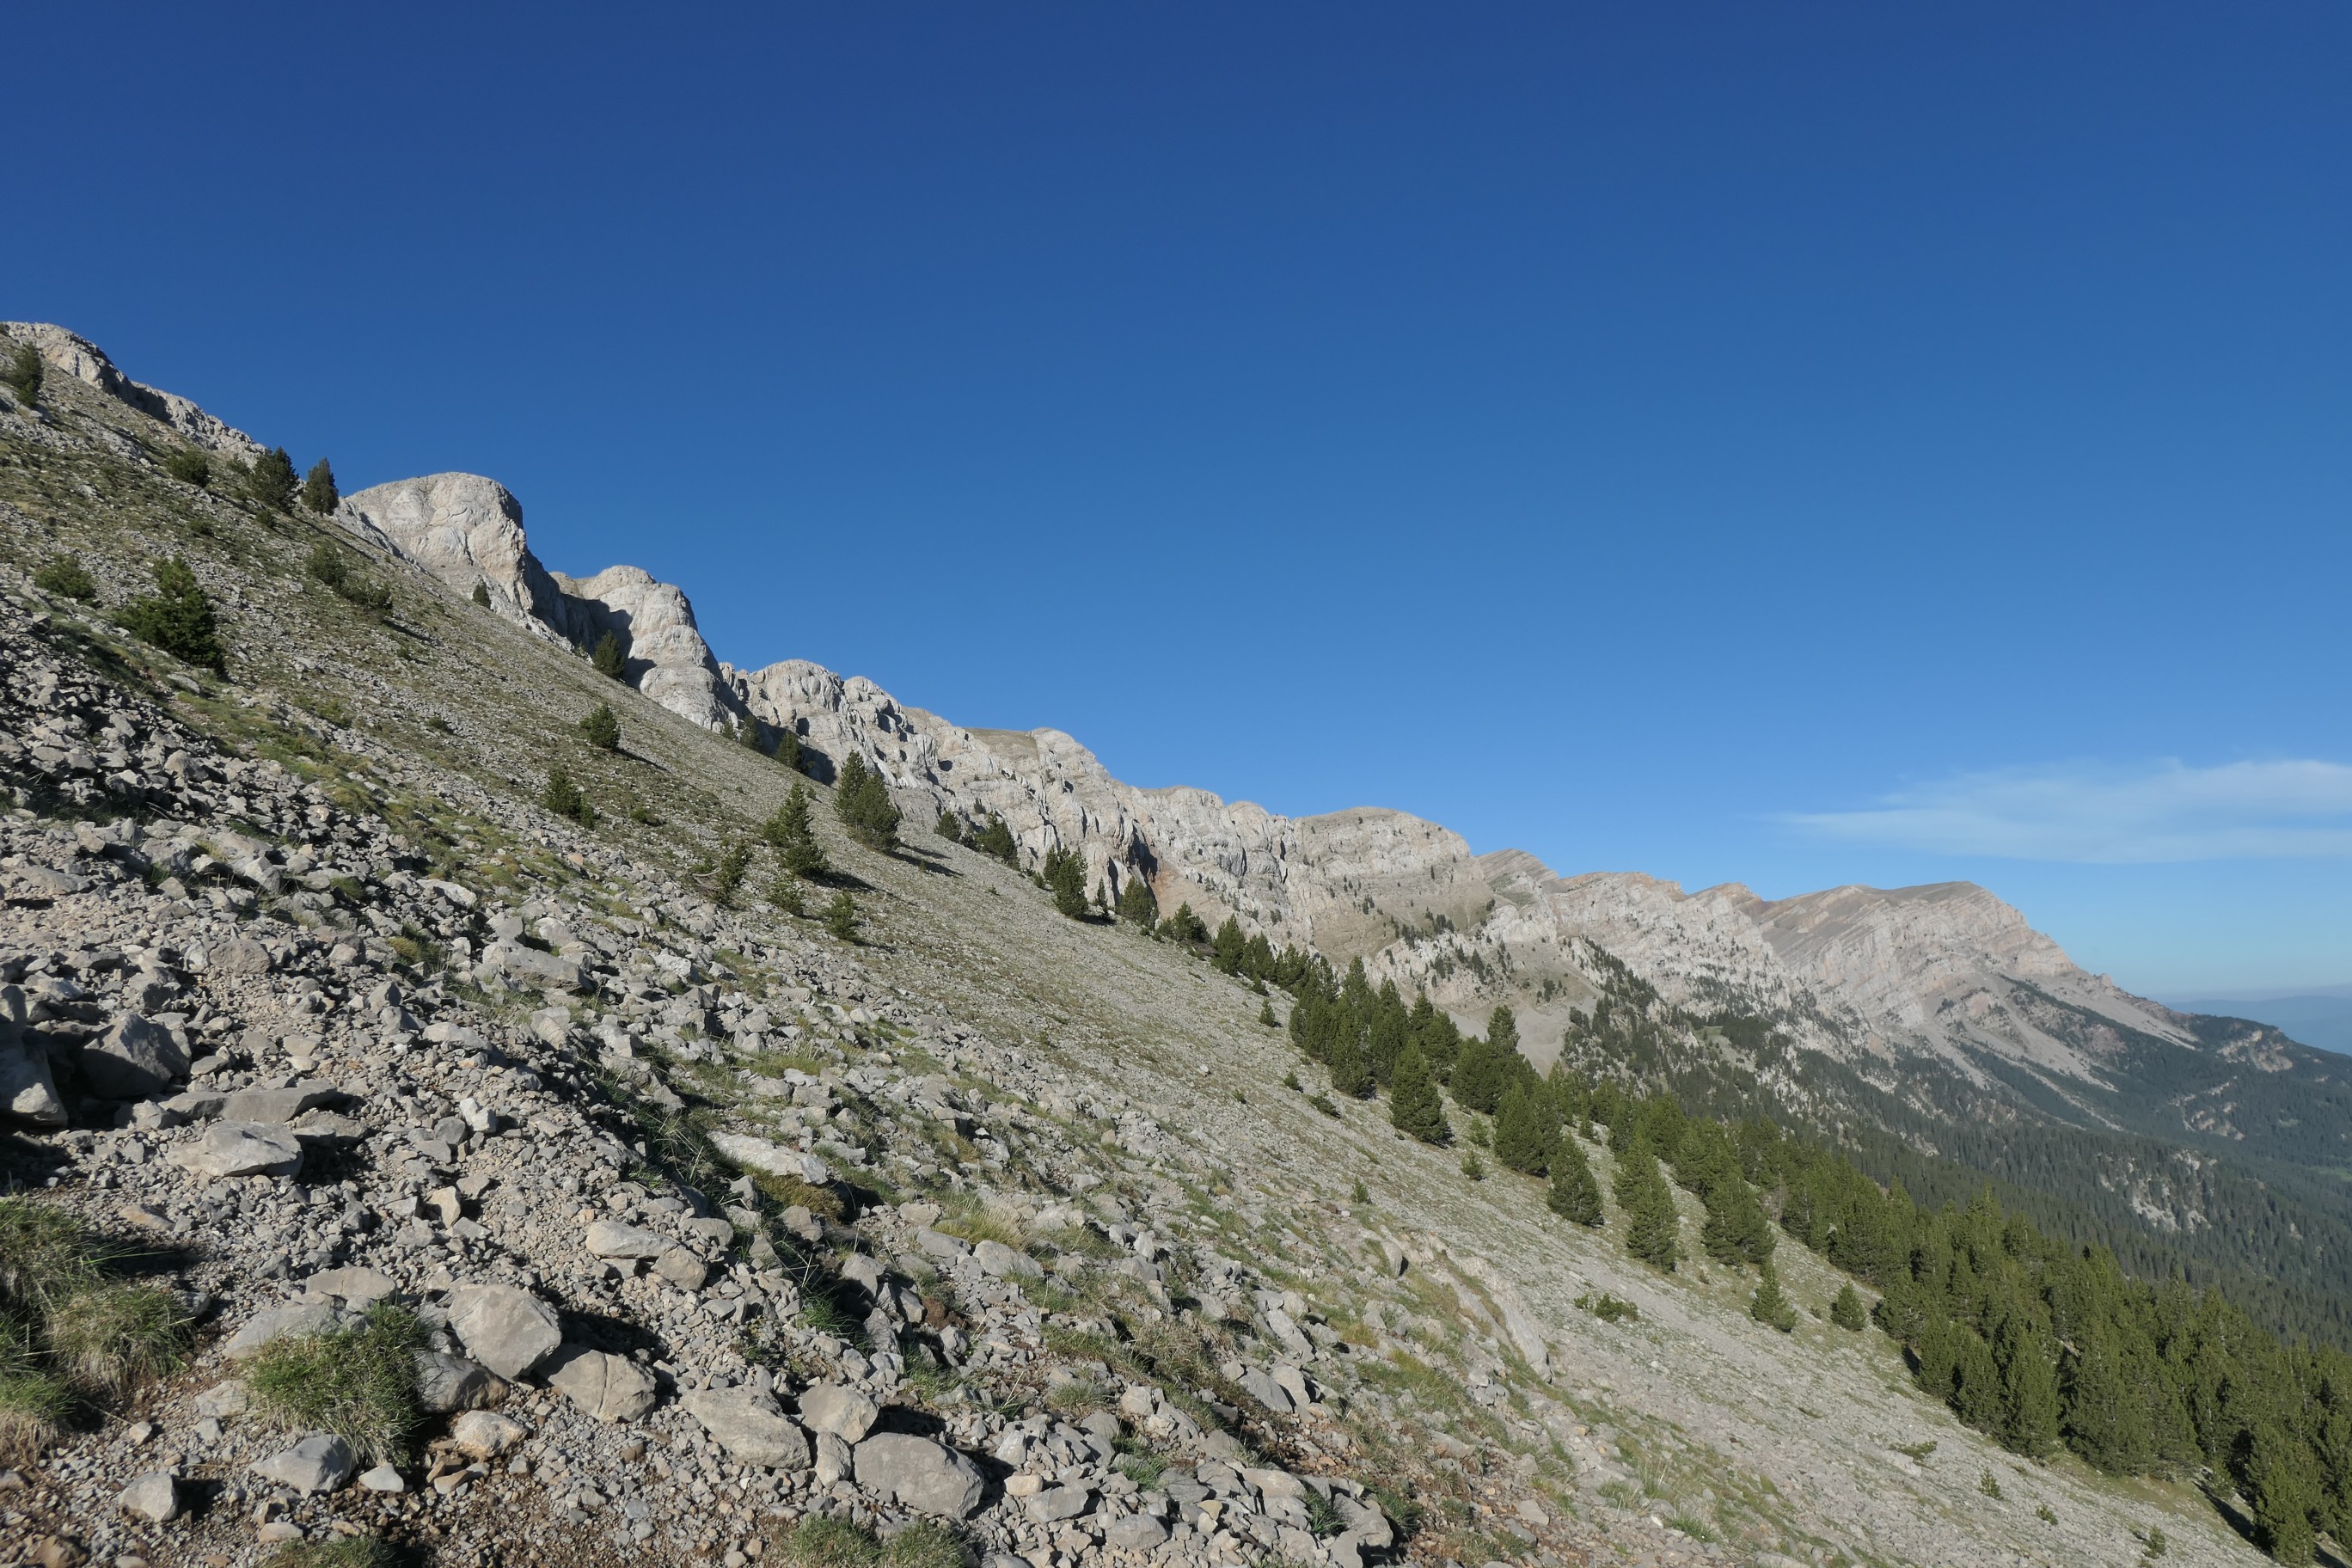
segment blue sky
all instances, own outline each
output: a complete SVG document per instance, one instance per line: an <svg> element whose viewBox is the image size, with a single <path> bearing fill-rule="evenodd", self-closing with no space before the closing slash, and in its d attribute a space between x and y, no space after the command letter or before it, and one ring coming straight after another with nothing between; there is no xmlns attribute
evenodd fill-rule
<svg viewBox="0 0 2352 1568"><path fill-rule="evenodd" d="M1136 783L1193 783L1292 813L1392 804L1571 870L1629 868L1781 895L1845 881L1982 880L2096 968L2159 994L2352 981L2352 748L2346 737L2347 482L2352 477L2352 13L2339 6L1188 5L608 8L38 8L13 18L0 313L71 324L127 366L357 485L448 468L491 473L521 496L540 553L572 572L628 559L688 587L722 657L817 658L968 724L1068 729Z"/></svg>

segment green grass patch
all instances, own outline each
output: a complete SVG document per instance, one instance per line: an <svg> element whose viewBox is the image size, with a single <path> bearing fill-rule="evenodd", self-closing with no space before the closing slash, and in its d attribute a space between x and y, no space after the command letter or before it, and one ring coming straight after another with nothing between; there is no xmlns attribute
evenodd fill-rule
<svg viewBox="0 0 2352 1568"><path fill-rule="evenodd" d="M404 1308L380 1303L353 1329L336 1333L274 1342L265 1347L248 1373L247 1381L258 1409L287 1427L326 1432L344 1439L370 1464L405 1459L421 1415L416 1400L414 1353L426 1342L425 1331L415 1315Z"/></svg>

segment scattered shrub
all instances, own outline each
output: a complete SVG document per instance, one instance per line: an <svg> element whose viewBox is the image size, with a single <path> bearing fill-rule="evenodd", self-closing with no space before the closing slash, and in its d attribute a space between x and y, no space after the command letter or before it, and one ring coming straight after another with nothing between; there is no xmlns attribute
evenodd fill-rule
<svg viewBox="0 0 2352 1568"><path fill-rule="evenodd" d="M1843 1284L1830 1309L1830 1319L1833 1324L1849 1331L1860 1332L1866 1324L1866 1312L1859 1294L1850 1281Z"/></svg>
<svg viewBox="0 0 2352 1568"><path fill-rule="evenodd" d="M838 940L852 942L857 942L860 919L856 904L846 889L838 890L825 910L824 920L828 931Z"/></svg>
<svg viewBox="0 0 2352 1568"><path fill-rule="evenodd" d="M341 495L329 460L322 456L310 469L301 486L300 498L304 506L312 512L323 515L333 511L339 504Z"/></svg>
<svg viewBox="0 0 2352 1568"><path fill-rule="evenodd" d="M1328 1117L1338 1118L1340 1114L1338 1105L1326 1094L1318 1092L1308 1097L1307 1104Z"/></svg>
<svg viewBox="0 0 2352 1568"><path fill-rule="evenodd" d="M29 409L36 405L45 380L46 371L45 361L31 344L18 344L8 360L5 369L0 369L0 379L9 386L21 405Z"/></svg>
<svg viewBox="0 0 2352 1568"><path fill-rule="evenodd" d="M209 458L201 450L192 447L176 447L166 453L162 460L164 470L171 478L199 489L208 489L212 477L212 467Z"/></svg>
<svg viewBox="0 0 2352 1568"><path fill-rule="evenodd" d="M134 636L188 664L226 675L226 653L220 642L214 609L189 565L176 555L153 563L157 593L133 599L122 609L122 625Z"/></svg>
<svg viewBox="0 0 2352 1568"><path fill-rule="evenodd" d="M733 908L748 872L752 852L748 845L739 845L730 848L721 858L713 874L713 900L722 908Z"/></svg>
<svg viewBox="0 0 2352 1568"><path fill-rule="evenodd" d="M987 824L971 838L971 847L1017 869L1019 858L1018 846L1009 827L1001 816L992 813Z"/></svg>
<svg viewBox="0 0 2352 1568"><path fill-rule="evenodd" d="M478 606L487 608L491 605L491 599L487 581L478 581L473 589L470 600Z"/></svg>
<svg viewBox="0 0 2352 1568"><path fill-rule="evenodd" d="M614 679L623 679L625 670L626 650L620 639L614 632L606 631L594 645L592 655L593 667L601 674Z"/></svg>
<svg viewBox="0 0 2352 1568"><path fill-rule="evenodd" d="M593 808L584 794L561 766L550 770L541 803L552 814L576 822L584 826L593 827L596 819Z"/></svg>
<svg viewBox="0 0 2352 1568"><path fill-rule="evenodd" d="M776 850L786 872L795 879L824 876L829 868L824 851L815 839L812 822L813 798L804 783L796 780L785 801L761 827L761 837Z"/></svg>
<svg viewBox="0 0 2352 1568"><path fill-rule="evenodd" d="M794 918L806 918L806 907L803 889L800 879L789 871L780 872L771 886L769 897L771 904L781 911Z"/></svg>
<svg viewBox="0 0 2352 1568"><path fill-rule="evenodd" d="M68 552L51 556L35 572L35 585L46 593L86 602L95 601L99 595L96 583L77 557Z"/></svg>
<svg viewBox="0 0 2352 1568"><path fill-rule="evenodd" d="M1996 1478L1988 1470L1981 1475L1978 1489L1981 1494L1997 1500L2003 1499L2003 1491Z"/></svg>
<svg viewBox="0 0 2352 1568"><path fill-rule="evenodd" d="M349 604L379 616L388 612L393 602L389 589L353 568L345 554L330 542L322 541L312 548L304 563L307 573Z"/></svg>
<svg viewBox="0 0 2352 1568"><path fill-rule="evenodd" d="M404 1308L380 1302L352 1329L331 1334L276 1341L265 1347L246 1376L255 1403L266 1414L290 1429L324 1432L343 1438L369 1464L405 1459L421 1415L416 1398L414 1352L426 1342L419 1320Z"/></svg>
<svg viewBox="0 0 2352 1568"><path fill-rule="evenodd" d="M1473 1182L1481 1182L1486 1177L1486 1169L1475 1149L1465 1152L1461 1166L1462 1173Z"/></svg>
<svg viewBox="0 0 2352 1568"><path fill-rule="evenodd" d="M608 752L618 752L621 745L621 731L617 717L608 703L600 703L578 722L583 737L592 745Z"/></svg>

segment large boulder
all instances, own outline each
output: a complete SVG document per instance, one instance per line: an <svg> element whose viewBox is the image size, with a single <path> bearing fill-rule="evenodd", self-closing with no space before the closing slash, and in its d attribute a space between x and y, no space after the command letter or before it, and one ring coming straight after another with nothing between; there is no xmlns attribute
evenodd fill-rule
<svg viewBox="0 0 2352 1568"><path fill-rule="evenodd" d="M524 1289L499 1285L470 1285L458 1288L450 1298L449 1323L470 1356L499 1376L510 1381L522 1378L558 1349L563 1341L556 1310Z"/></svg>
<svg viewBox="0 0 2352 1568"><path fill-rule="evenodd" d="M585 985L585 970L581 961L513 942L491 942L483 952L481 966L514 985L545 991L579 991Z"/></svg>
<svg viewBox="0 0 2352 1568"><path fill-rule="evenodd" d="M597 1220L588 1226L585 1238L586 1250L600 1259L640 1260L656 1258L677 1245L673 1239L657 1232L609 1220Z"/></svg>
<svg viewBox="0 0 2352 1568"><path fill-rule="evenodd" d="M723 1156L741 1166L821 1186L832 1181L832 1171L821 1159L753 1136L716 1131L709 1135L709 1141Z"/></svg>
<svg viewBox="0 0 2352 1568"><path fill-rule="evenodd" d="M773 1468L800 1468L808 1466L812 1454L804 1431L783 1414L771 1394L747 1387L695 1391L685 1395L679 1403L730 1456L742 1462Z"/></svg>
<svg viewBox="0 0 2352 1568"><path fill-rule="evenodd" d="M548 1384L571 1399L591 1418L608 1424L637 1420L651 1412L656 1402L656 1381L652 1373L626 1358L603 1352L567 1347L547 1374Z"/></svg>
<svg viewBox="0 0 2352 1568"><path fill-rule="evenodd" d="M982 1474L966 1457L938 1443L910 1435L887 1433L870 1436L855 1447L853 1453L856 1482L865 1491L908 1508L956 1520L968 1518L980 1508L984 1488Z"/></svg>
<svg viewBox="0 0 2352 1568"><path fill-rule="evenodd" d="M137 1013L129 1013L117 1019L100 1037L83 1044L77 1059L85 1082L99 1098L125 1100L160 1097L171 1092L176 1081L186 1078L192 1059L169 1030Z"/></svg>
<svg viewBox="0 0 2352 1568"><path fill-rule="evenodd" d="M303 1154L301 1141L288 1128L252 1122L222 1121L206 1128L194 1141L175 1147L170 1155L173 1162L195 1173L215 1179L252 1175L291 1176L300 1169Z"/></svg>

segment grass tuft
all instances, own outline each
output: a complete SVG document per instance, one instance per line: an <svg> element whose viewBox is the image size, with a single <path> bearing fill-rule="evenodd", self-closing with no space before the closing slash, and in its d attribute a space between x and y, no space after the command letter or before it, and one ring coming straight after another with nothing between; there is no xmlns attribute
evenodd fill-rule
<svg viewBox="0 0 2352 1568"><path fill-rule="evenodd" d="M353 1329L330 1334L274 1342L264 1349L247 1376L251 1394L262 1411L289 1427L325 1432L343 1438L371 1464L403 1460L421 1415L416 1400L414 1352L426 1342L421 1323L406 1309L381 1302Z"/></svg>
<svg viewBox="0 0 2352 1568"><path fill-rule="evenodd" d="M170 1292L150 1286L108 1281L91 1287L72 1297L49 1326L52 1357L63 1374L95 1391L117 1396L169 1375L186 1361L187 1320Z"/></svg>

